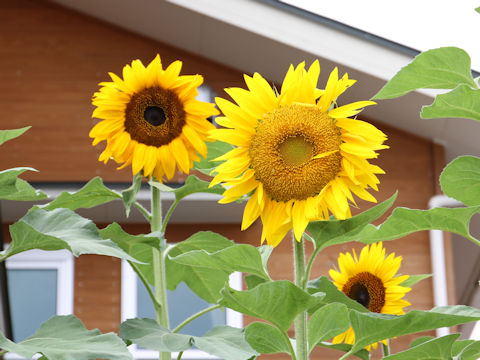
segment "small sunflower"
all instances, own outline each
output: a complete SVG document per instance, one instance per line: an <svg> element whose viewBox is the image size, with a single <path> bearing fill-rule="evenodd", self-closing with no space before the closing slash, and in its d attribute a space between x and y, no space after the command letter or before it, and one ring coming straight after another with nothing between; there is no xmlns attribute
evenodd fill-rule
<svg viewBox="0 0 480 360"><path fill-rule="evenodd" d="M103 120L94 126L89 135L93 139L93 146L106 139L107 145L98 160L107 163L111 157L118 163L123 163L122 168L131 164L134 175L142 171L145 177L153 176L160 181L165 177L170 180L174 175L176 166L182 173L188 173L194 161L198 160L197 152L204 157L207 152L205 140L209 131L215 127L206 118L218 113L213 104L196 101L197 89L203 82L202 75L179 75L183 63L177 60L163 70L159 54L155 59L145 67L140 60L134 60L131 65L126 65L123 69L123 79L112 73L108 73L113 81L100 83L102 87L94 94L92 102L96 107L92 116Z"/></svg>
<svg viewBox="0 0 480 360"><path fill-rule="evenodd" d="M225 116L216 119L217 123L227 128L211 130L210 137L232 144L237 147L216 160L226 160L215 169L216 175L212 181L212 186L223 181L228 188L221 203L233 202L246 194L252 194L244 210L242 230L247 228L260 216L263 223L262 243L266 238L268 245L277 246L291 228L299 241L310 220L328 220L331 212L338 220L351 217L349 201L355 205L352 193L365 200L375 202L375 198L365 189L370 187L376 190L379 182L375 174L384 174L383 170L367 161L378 156L376 150L387 148L383 143L386 139L385 134L369 123L350 118L360 112L362 108L376 103L369 101L360 101L336 108L336 98L355 82L346 74L339 80L337 67L330 75L325 90L316 89L320 70L319 62L315 61L307 71L303 62L296 67L290 66L279 93L273 90L262 76L256 73L252 77L244 75L248 89L230 88L225 90L237 104L218 97L215 101Z"/></svg>
<svg viewBox="0 0 480 360"><path fill-rule="evenodd" d="M404 295L411 290L411 288L399 285L409 278L409 275L395 276L401 264L402 256L395 257L395 253L391 253L385 258L385 250L381 242L364 247L361 251L359 259L353 249L353 258L350 253L340 254L338 260L339 271L330 270L329 274L337 288L349 297L359 303L372 312L396 315L401 315L405 313L403 308L412 304L403 299ZM351 328L345 332L337 336L333 339L333 343L339 343L344 342L348 344L354 344L355 340L355 335L353 329ZM377 347L377 342L366 347L369 351L373 345L373 349Z"/></svg>

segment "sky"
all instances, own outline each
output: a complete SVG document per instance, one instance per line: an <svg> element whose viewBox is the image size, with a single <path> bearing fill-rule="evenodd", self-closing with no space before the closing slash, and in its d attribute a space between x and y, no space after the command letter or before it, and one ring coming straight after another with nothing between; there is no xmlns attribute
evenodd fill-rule
<svg viewBox="0 0 480 360"><path fill-rule="evenodd" d="M480 34L480 14L474 10L480 6L480 0L407 0L397 1L375 0L338 0L332 1L310 0L279 0L285 3L290 4L311 12L368 32L415 49L422 51L444 46L455 46L466 50L472 60L472 68L480 72L480 43L478 39Z"/></svg>

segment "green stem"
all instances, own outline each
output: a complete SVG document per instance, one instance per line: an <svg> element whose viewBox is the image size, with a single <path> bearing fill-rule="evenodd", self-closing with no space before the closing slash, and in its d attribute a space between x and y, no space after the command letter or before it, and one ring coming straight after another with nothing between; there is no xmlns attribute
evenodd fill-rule
<svg viewBox="0 0 480 360"><path fill-rule="evenodd" d="M10 351L7 350L2 351L0 352L0 356L2 356L8 353Z"/></svg>
<svg viewBox="0 0 480 360"><path fill-rule="evenodd" d="M161 231L163 233L165 233L166 227L172 214L179 202L178 200L175 200L169 208L164 219L163 226L162 224Z"/></svg>
<svg viewBox="0 0 480 360"><path fill-rule="evenodd" d="M152 259L154 277L155 299L161 306L155 309L157 322L162 326L169 329L169 323L166 280L165 250L160 250L153 247L153 261ZM162 229L162 218L161 195L160 190L153 186L151 186L152 194L152 210L151 231L154 232ZM161 352L159 359L162 360L171 360L171 352Z"/></svg>
<svg viewBox="0 0 480 360"><path fill-rule="evenodd" d="M389 355L390 354L389 341L390 340L387 340L387 344L384 344L382 341L382 345L383 353L384 357Z"/></svg>
<svg viewBox="0 0 480 360"><path fill-rule="evenodd" d="M152 217L149 211L138 202L136 200L133 204L143 215L148 222L151 222L152 218Z"/></svg>
<svg viewBox="0 0 480 360"><path fill-rule="evenodd" d="M139 269L137 265L131 261L127 261L138 276L144 285L151 299L155 309L161 309L161 304L157 301L150 285L147 280Z"/></svg>
<svg viewBox="0 0 480 360"><path fill-rule="evenodd" d="M296 356L298 360L307 360L307 340L306 317L306 311L300 313L295 320L296 349L297 349ZM304 242L303 237L300 242L296 241L294 234L292 233L294 252L295 278L295 284L303 289L304 280L305 274L305 257Z"/></svg>
<svg viewBox="0 0 480 360"><path fill-rule="evenodd" d="M292 360L296 360L297 359L296 356L295 351L293 347L289 337L287 333L280 329L279 329L285 340L288 345L292 359Z"/></svg>
<svg viewBox="0 0 480 360"><path fill-rule="evenodd" d="M219 305L214 305L210 307L202 310L192 315L186 319L176 327L176 328L172 330L173 334L178 332L187 325L194 320L199 317L207 313L216 309L221 308L221 306Z"/></svg>
<svg viewBox="0 0 480 360"><path fill-rule="evenodd" d="M177 355L177 360L180 360L183 354L183 351L179 352L178 357Z"/></svg>

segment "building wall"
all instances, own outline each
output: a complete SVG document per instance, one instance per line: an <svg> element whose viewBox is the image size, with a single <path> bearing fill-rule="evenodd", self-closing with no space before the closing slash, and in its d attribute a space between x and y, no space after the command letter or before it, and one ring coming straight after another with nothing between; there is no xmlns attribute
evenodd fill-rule
<svg viewBox="0 0 480 360"><path fill-rule="evenodd" d="M27 134L2 146L0 161L0 169L18 166L32 166L41 172L27 174L25 178L37 182L82 182L98 175L111 182L128 182L131 178L130 170L116 171L116 164L111 163L106 166L96 160L103 146L91 147L88 133L95 122L92 118L91 96L98 88L98 83L107 80L107 72L111 71L120 74L123 65L138 57L146 64L159 52L165 65L179 58L184 61L184 73L202 73L208 85L223 96L223 87L244 86L241 72L115 27L44 1L22 0L7 0L0 2L0 119L0 128L16 128L28 125L34 126ZM429 198L436 193L439 164L444 161L438 147L429 141L378 123L377 125L388 134L390 150L383 150L375 163L386 171L386 175L380 176L381 182L377 200L383 201L399 189L396 205L414 208L426 208ZM75 314L83 320L88 328L98 327L103 331L117 330L120 319L120 263L117 259L95 256L83 256L75 260ZM388 252L394 251L405 258L400 272L406 274L431 273L428 233L422 232L385 244ZM218 231L236 241L257 245L261 228L258 223L247 232L241 232L238 224L220 225L214 224L206 225L171 225L167 234L168 241L179 241L202 228ZM274 279L292 278L292 253L290 241L284 241L275 250L269 264L270 271ZM360 248L361 244L347 244L326 249L311 272L313 276L325 275L336 264L338 253ZM411 309L428 309L432 307L432 282L425 279L406 298L413 304ZM394 340L394 349L404 347L410 342L411 336ZM133 233L149 232L143 224L126 227ZM359 211L372 205L358 200ZM320 359L328 357L317 350L315 357Z"/></svg>

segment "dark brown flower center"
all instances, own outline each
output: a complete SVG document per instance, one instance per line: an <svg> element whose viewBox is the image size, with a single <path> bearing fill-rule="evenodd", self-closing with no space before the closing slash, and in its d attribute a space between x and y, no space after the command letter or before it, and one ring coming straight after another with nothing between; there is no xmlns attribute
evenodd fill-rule
<svg viewBox="0 0 480 360"><path fill-rule="evenodd" d="M158 147L167 144L180 135L185 124L185 118L186 114L182 103L178 97L173 91L159 87L145 88L132 96L126 108L125 115L125 130L131 135L132 139L144 144Z"/></svg>
<svg viewBox="0 0 480 360"><path fill-rule="evenodd" d="M342 292L365 307L370 311L380 313L385 303L385 288L381 279L374 275L368 272L362 272L350 278L344 286Z"/></svg>

